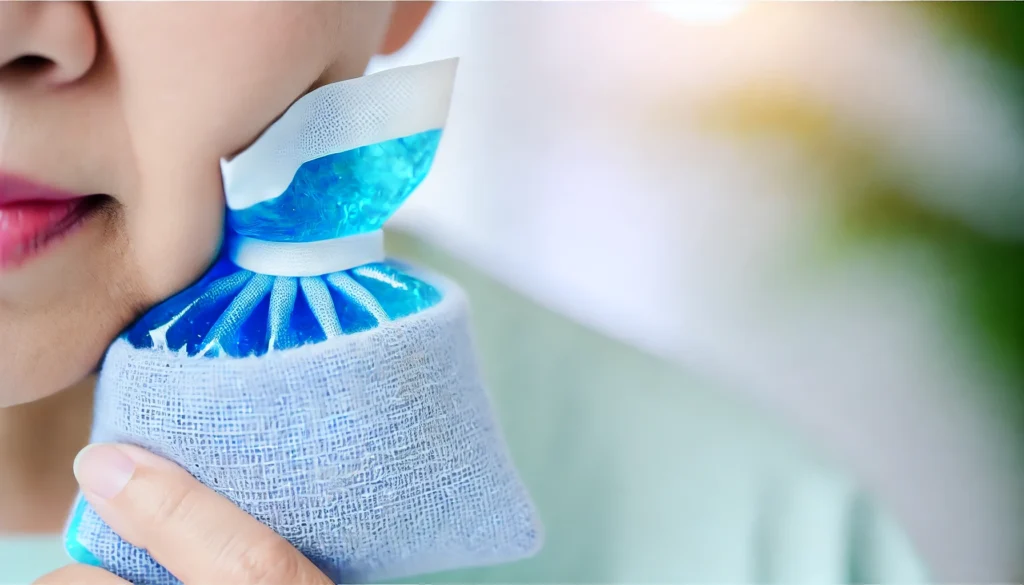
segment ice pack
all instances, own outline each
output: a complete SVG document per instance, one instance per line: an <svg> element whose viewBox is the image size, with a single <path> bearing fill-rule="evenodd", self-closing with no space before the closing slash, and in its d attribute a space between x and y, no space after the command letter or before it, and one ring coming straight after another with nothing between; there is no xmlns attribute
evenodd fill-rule
<svg viewBox="0 0 1024 585"><path fill-rule="evenodd" d="M479 372L471 335L467 297L453 282L385 257L381 227L425 177L435 156L447 116L457 61L449 60L395 69L322 87L300 98L246 150L221 164L227 208L223 255L195 285L150 310L109 347L98 378L92 441L135 444L176 463L284 537L337 583L371 582L512 561L530 556L541 546L541 528L533 504L511 461ZM66 549L76 561L101 566L136 585L172 585L180 582L150 556L113 533L80 495L66 527Z"/></svg>

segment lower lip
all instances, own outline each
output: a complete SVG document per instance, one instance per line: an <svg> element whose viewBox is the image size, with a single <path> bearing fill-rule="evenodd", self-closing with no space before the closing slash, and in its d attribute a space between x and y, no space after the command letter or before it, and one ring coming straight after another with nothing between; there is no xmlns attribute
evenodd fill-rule
<svg viewBox="0 0 1024 585"><path fill-rule="evenodd" d="M81 226L90 214L97 206L96 198L88 197L70 200L52 201L33 201L0 205L0 270L17 267L38 256Z"/></svg>

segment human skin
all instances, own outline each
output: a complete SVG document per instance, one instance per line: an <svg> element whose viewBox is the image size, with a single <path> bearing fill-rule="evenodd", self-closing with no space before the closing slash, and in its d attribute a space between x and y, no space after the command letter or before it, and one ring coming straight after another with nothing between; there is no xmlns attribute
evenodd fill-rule
<svg viewBox="0 0 1024 585"><path fill-rule="evenodd" d="M0 2L0 176L15 177L78 196L99 195L76 227L33 254L0 265L0 470L0 532L58 532L77 486L70 468L75 454L87 442L94 370L110 341L142 312L188 285L205 271L218 252L224 215L219 160L245 148L297 98L318 86L362 75L372 55L399 50L415 32L430 7L424 2L226 2L172 3ZM204 489L179 476L174 467L139 454L145 481L165 480L167 498ZM126 529L152 531L141 503L97 504L97 508L119 514ZM236 522L238 510L213 495L206 515L228 525L266 535L260 528ZM185 540L219 525L190 526L185 521L161 527ZM169 563L185 566L203 563L188 552L168 550ZM221 566L193 579L245 574L236 566ZM0 180L0 242L5 229L2 184ZM270 546L290 565L289 546ZM117 582L89 573L88 582ZM251 574L231 582L253 582ZM51 583L71 582L59 575ZM214 540L225 531L208 533Z"/></svg>
<svg viewBox="0 0 1024 585"><path fill-rule="evenodd" d="M320 85L361 75L371 57L382 48L393 48L402 36L391 29L392 4L385 2L230 2L164 3L0 2L0 172L76 194L109 196L102 210L91 215L81 229L23 264L0 269L0 408L34 401L76 384L95 368L110 340L141 311L187 286L209 265L219 246L224 216L219 160L245 148L299 96ZM393 22L407 24L409 12L414 18L419 5L402 3Z"/></svg>

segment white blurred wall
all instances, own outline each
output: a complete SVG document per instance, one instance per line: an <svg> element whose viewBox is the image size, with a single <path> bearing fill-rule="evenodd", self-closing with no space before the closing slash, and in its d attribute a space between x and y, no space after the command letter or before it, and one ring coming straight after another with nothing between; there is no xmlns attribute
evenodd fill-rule
<svg viewBox="0 0 1024 585"><path fill-rule="evenodd" d="M812 235L825 214L820 191L828 188L810 169L792 176L806 162L781 149L759 150L699 131L686 115L688 108L754 76L790 78L884 139L894 158L942 196L944 186L981 175L1007 181L1019 180L1021 145L1006 131L1009 112L964 63L948 57L922 27L850 5L845 12L808 5L752 8L728 23L699 25L673 19L640 3L495 3L441 3L408 51L374 64L375 69L455 55L462 58L451 118L435 170L396 219L532 297L585 323L712 376L775 410L873 489L903 523L939 580L1007 580L1024 575L1024 532L1011 519L1024 518L1024 479L1010 429L997 423L987 395L1003 381L979 367L952 338L941 275L909 258L865 258L834 268L813 267ZM1004 230L994 206L966 206L948 199L980 225Z"/></svg>

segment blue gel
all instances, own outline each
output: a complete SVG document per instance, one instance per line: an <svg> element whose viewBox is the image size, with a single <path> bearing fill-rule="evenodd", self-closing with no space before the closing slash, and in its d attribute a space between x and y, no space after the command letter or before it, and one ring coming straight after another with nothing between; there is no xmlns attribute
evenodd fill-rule
<svg viewBox="0 0 1024 585"><path fill-rule="evenodd" d="M346 275L363 294L353 295L339 289L332 281L332 275L308 278L322 282L318 289L326 291L326 296L311 297L298 278L262 276L240 268L222 258L200 282L155 308L125 332L123 338L137 348L157 348L191 356L238 357L255 356L324 341L333 334L351 334L372 329L382 322L374 313L375 305L391 320L414 314L436 305L443 298L439 290L423 281L406 274L393 262L374 263L338 273Z"/></svg>
<svg viewBox="0 0 1024 585"><path fill-rule="evenodd" d="M326 156L301 165L284 194L244 209L231 211L228 218L229 228L238 234L266 241L285 242L309 242L360 234L380 229L425 177L431 166L441 137L441 130L431 130Z"/></svg>

